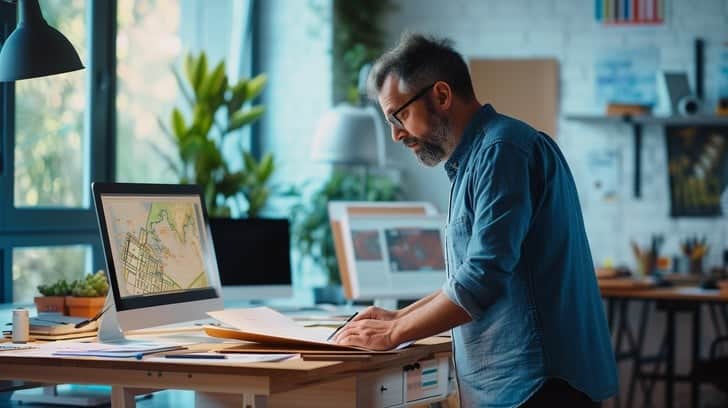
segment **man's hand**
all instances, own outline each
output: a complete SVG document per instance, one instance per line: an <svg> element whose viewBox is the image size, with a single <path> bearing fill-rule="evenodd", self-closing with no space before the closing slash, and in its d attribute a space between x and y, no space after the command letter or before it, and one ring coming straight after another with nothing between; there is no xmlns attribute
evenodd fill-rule
<svg viewBox="0 0 728 408"><path fill-rule="evenodd" d="M356 316L352 321L353 322L370 319L377 320L389 321L397 318L398 312L385 309L374 306L370 306Z"/></svg>
<svg viewBox="0 0 728 408"><path fill-rule="evenodd" d="M399 343L394 337L395 328L397 320L393 319L389 320L378 320L370 318L358 319L360 314L337 333L333 340L337 344L348 346L362 347L373 350L389 350L395 348ZM375 308L379 312L384 311L388 317L395 312L388 311L380 308ZM368 308L364 313L372 309Z"/></svg>
<svg viewBox="0 0 728 408"><path fill-rule="evenodd" d="M444 293L438 291L419 307L412 309L409 313L395 312L373 307L367 309L342 328L332 340L337 344L361 347L373 350L389 350L404 342L419 339L437 334L470 321L470 316L459 306L451 301Z"/></svg>

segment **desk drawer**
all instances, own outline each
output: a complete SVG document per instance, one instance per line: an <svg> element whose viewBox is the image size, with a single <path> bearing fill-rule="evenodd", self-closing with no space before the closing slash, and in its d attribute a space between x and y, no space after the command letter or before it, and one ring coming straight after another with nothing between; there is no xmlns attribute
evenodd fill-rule
<svg viewBox="0 0 728 408"><path fill-rule="evenodd" d="M374 374L360 379L357 406L366 407L382 407L384 408L398 406L402 406L404 391L403 373L401 369L381 371Z"/></svg>
<svg viewBox="0 0 728 408"><path fill-rule="evenodd" d="M404 389L405 395L405 403L411 403L417 401L446 396L448 392L448 385L449 363L447 358L441 358L437 359L424 360L410 366L405 367L404 372L405 385Z"/></svg>

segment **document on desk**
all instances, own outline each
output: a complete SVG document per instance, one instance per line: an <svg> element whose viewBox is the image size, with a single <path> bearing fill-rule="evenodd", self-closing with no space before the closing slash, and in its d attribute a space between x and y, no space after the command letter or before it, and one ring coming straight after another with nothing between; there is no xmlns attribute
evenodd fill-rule
<svg viewBox="0 0 728 408"><path fill-rule="evenodd" d="M140 359L145 355L154 353L184 349L185 347L179 344L148 342L140 342L132 344L117 345L105 343L91 342L86 343L76 343L72 345L69 342L69 348L60 348L54 351L52 355L59 356L86 356L103 357L126 358L135 358Z"/></svg>
<svg viewBox="0 0 728 408"><path fill-rule="evenodd" d="M321 348L344 350L367 350L363 348L338 345L326 340L334 329L319 327L303 327L291 319L267 307L258 307L256 308L233 309L211 312L207 312L210 316L233 329L210 326L204 327L206 333L211 336L236 339L260 343L295 346L315 346Z"/></svg>

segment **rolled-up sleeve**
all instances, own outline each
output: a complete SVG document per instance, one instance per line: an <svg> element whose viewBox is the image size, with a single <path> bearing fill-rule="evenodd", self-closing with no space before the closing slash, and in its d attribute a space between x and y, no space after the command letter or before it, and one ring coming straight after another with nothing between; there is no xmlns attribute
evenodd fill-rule
<svg viewBox="0 0 728 408"><path fill-rule="evenodd" d="M446 296L469 314L472 319L477 320L482 316L486 309L507 292L511 279L520 259L522 245L530 226L532 212L529 165L529 157L526 151L515 145L504 141L500 141L486 147L475 159L471 171L471 179L466 182L471 184L472 190L473 226L463 261L450 274L442 289Z"/></svg>

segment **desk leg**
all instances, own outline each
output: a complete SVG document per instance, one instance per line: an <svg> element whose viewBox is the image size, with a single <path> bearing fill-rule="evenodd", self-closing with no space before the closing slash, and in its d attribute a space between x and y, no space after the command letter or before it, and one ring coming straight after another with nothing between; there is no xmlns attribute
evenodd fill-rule
<svg viewBox="0 0 728 408"><path fill-rule="evenodd" d="M159 390L153 389L131 388L120 386L112 386L111 399L111 404L112 408L136 408L136 396L142 394L151 394Z"/></svg>
<svg viewBox="0 0 728 408"><path fill-rule="evenodd" d="M695 365L700 361L701 338L701 305L696 303L693 315L692 346L691 390L692 407L699 407L699 391L700 383L695 377Z"/></svg>
<svg viewBox="0 0 728 408"><path fill-rule="evenodd" d="M665 403L666 408L673 408L675 369L674 365L675 343L676 339L675 338L675 309L669 304L666 309L667 317L667 323L666 332L667 339L666 362Z"/></svg>

